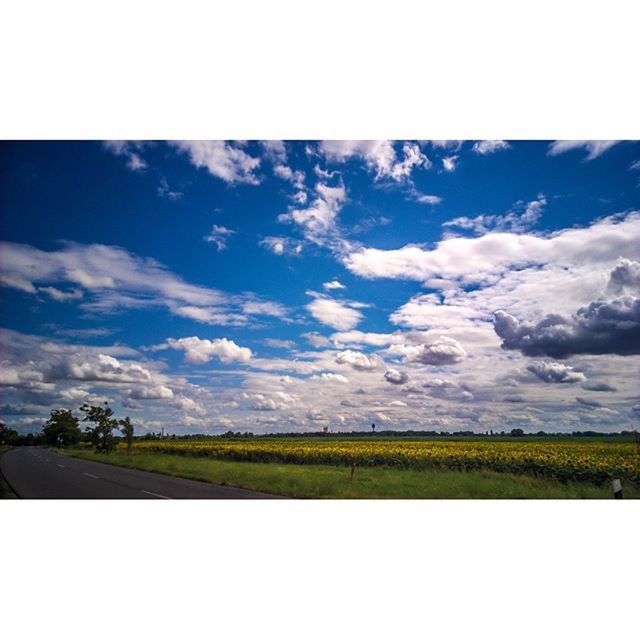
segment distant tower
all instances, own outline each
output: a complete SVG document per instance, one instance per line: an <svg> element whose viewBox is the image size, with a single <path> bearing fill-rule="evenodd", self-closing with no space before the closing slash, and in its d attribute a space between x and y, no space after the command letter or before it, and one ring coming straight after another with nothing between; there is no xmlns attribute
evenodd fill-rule
<svg viewBox="0 0 640 640"><path fill-rule="evenodd" d="M371 425L372 431L373 432L375 432L375 424L373 424Z"/></svg>
<svg viewBox="0 0 640 640"><path fill-rule="evenodd" d="M325 434L328 433L328 426L324 426L323 429L323 431Z"/></svg>

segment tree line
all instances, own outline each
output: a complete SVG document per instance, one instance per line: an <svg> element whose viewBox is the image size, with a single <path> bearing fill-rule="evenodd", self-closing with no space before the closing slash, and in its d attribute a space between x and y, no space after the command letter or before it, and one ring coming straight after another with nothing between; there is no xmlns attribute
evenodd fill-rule
<svg viewBox="0 0 640 640"><path fill-rule="evenodd" d="M119 440L124 440L129 451L134 440L134 427L128 415L122 419L116 419L112 408L105 401L104 406L84 404L78 409L85 414L82 419L78 418L68 409L57 409L52 411L50 417L44 424L39 434L20 435L16 430L7 427L4 422L0 421L0 445L4 444L14 446L39 444L58 447L73 446L81 442L87 442L92 444L98 453L107 453L115 448ZM81 429L80 422L87 423L85 427ZM116 435L119 431L121 436Z"/></svg>

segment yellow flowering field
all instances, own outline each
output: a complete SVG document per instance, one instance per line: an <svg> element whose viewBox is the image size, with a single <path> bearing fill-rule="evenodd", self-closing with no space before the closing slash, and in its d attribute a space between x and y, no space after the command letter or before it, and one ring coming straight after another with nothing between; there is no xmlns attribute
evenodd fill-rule
<svg viewBox="0 0 640 640"><path fill-rule="evenodd" d="M635 444L598 442L550 441L461 441L385 439L283 438L243 438L194 441L139 441L134 446L135 450L240 461L304 464L353 465L370 467L381 466L410 469L439 468L462 470L491 469L497 471L548 476L564 481L582 481L600 483L612 478L625 478L640 484L640 458Z"/></svg>

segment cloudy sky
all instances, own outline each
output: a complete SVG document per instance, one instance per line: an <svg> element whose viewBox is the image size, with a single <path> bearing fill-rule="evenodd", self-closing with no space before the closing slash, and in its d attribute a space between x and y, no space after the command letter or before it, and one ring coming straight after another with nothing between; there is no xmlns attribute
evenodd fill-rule
<svg viewBox="0 0 640 640"><path fill-rule="evenodd" d="M528 431L617 430L630 427L640 399L640 142L375 141L271 142L148 142L2 143L1 350L2 419L21 431L37 430L52 409L108 400L119 415L130 414L137 430L220 433L229 429L262 432L322 430L416 429L493 431L519 427Z"/></svg>

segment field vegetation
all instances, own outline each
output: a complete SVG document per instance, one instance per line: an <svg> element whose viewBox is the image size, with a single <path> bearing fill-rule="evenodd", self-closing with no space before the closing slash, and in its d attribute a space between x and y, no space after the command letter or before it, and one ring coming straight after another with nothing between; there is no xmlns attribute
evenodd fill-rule
<svg viewBox="0 0 640 640"><path fill-rule="evenodd" d="M129 450L123 441L109 456L99 454L87 447L67 450L70 455L128 467L300 498L612 498L610 481L614 476L623 479L625 498L640 498L639 456L634 442L626 437L586 438L454 438L332 437L244 437L137 440Z"/></svg>

